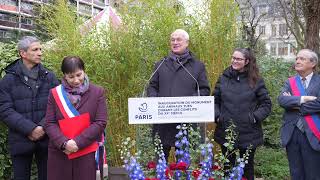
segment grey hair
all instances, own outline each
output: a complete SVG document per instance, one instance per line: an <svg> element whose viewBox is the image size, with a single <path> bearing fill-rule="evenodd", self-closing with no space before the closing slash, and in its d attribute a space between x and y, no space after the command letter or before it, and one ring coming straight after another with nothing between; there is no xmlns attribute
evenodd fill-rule
<svg viewBox="0 0 320 180"><path fill-rule="evenodd" d="M318 59L318 55L313 51L309 49L302 49L299 51L307 51L311 57L310 56L310 61L315 62L317 65L319 60Z"/></svg>
<svg viewBox="0 0 320 180"><path fill-rule="evenodd" d="M174 33L180 33L184 36L187 41L189 41L189 35L185 30L181 29L176 29L171 35Z"/></svg>
<svg viewBox="0 0 320 180"><path fill-rule="evenodd" d="M25 36L21 38L17 44L17 48L19 53L21 50L26 51L27 51L31 44L35 42L39 42L41 41L36 38L37 37L31 36Z"/></svg>

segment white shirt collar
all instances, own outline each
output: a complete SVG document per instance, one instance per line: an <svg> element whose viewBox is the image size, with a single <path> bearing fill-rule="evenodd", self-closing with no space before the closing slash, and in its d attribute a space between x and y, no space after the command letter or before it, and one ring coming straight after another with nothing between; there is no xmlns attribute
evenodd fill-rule
<svg viewBox="0 0 320 180"><path fill-rule="evenodd" d="M308 76L304 77L306 78L305 82L306 84L306 88L308 88L309 84L314 73L312 71ZM302 79L301 75L300 78L301 79Z"/></svg>

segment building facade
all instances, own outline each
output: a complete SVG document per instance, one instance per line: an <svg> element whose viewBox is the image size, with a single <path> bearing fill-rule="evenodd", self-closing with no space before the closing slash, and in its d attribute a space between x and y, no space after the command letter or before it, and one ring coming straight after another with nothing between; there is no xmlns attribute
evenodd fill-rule
<svg viewBox="0 0 320 180"><path fill-rule="evenodd" d="M252 22L256 22L255 27L255 37L259 37L259 40L265 43L265 47L268 54L274 57L278 58L282 58L286 60L291 60L295 58L296 49L295 51L296 44L296 40L294 36L290 32L286 22L284 18L283 12L280 5L278 1L274 0L240 0L240 8L242 12L249 11L251 12L247 12L248 16L244 18ZM246 3L249 1L251 4Z"/></svg>
<svg viewBox="0 0 320 180"><path fill-rule="evenodd" d="M12 39L16 39L19 34L28 34L33 33L35 29L34 20L35 16L34 15L34 7L37 5L41 5L47 3L53 0L0 0L0 41L8 41ZM89 18L97 14L105 8L108 4L108 0L69 0L69 2L75 6L78 14Z"/></svg>

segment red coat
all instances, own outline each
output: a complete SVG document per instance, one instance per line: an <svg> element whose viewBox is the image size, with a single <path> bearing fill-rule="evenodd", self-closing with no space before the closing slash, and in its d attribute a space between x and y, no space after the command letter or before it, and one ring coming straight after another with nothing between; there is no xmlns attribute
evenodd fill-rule
<svg viewBox="0 0 320 180"><path fill-rule="evenodd" d="M51 91L50 91L47 108L46 117L45 130L49 137L48 156L48 180L96 180L96 175L94 153L89 154L72 160L69 160L66 155L62 152L60 148L64 142L69 139L63 135L58 124L58 120L64 119L57 106ZM105 129L107 117L107 111L106 100L103 88L90 84L88 89L81 98L80 104L77 109L80 114L88 112L90 115L91 125L78 136L74 139L80 149L81 149L91 144L92 142L97 141Z"/></svg>

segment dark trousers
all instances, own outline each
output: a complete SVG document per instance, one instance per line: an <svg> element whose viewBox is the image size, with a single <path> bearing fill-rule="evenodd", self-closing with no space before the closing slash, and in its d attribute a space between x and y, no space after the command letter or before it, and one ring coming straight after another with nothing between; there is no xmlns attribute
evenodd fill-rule
<svg viewBox="0 0 320 180"><path fill-rule="evenodd" d="M254 180L254 156L256 149L253 148L249 153L248 162L249 163L245 164L244 173L243 177L247 178L249 180ZM230 161L229 165L226 165L226 169L229 170L237 165L236 161L236 157L237 158L235 153L232 153L232 154L228 156L228 160ZM246 149L239 148L240 154L241 159L246 152ZM226 155L227 149L226 147L222 146L221 145L222 152L225 156Z"/></svg>
<svg viewBox="0 0 320 180"><path fill-rule="evenodd" d="M34 155L35 157L38 173L38 180L46 180L47 178L47 165L48 149L44 147L37 147L34 152L32 152L24 154L15 155L11 155L11 158L13 166L14 180L30 180L31 172L31 168L33 157Z"/></svg>
<svg viewBox="0 0 320 180"><path fill-rule="evenodd" d="M313 150L307 139L306 135L303 133L297 128L295 128L292 135L290 142L287 144L286 149L287 154L289 162L290 171L291 177L292 180L320 180L320 152L318 151Z"/></svg>

